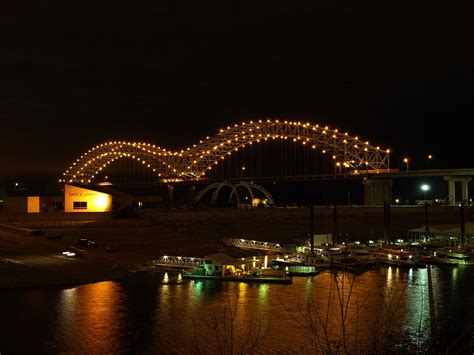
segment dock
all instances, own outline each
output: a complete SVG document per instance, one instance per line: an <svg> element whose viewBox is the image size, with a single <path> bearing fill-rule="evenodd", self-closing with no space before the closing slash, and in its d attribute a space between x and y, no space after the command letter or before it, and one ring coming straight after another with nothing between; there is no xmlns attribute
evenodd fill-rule
<svg viewBox="0 0 474 355"><path fill-rule="evenodd" d="M255 276L257 277L251 276L242 277L232 276L226 276L204 275L197 275L184 272L182 276L184 280L185 279L206 280L226 281L237 282L264 283L287 284L292 284L292 278L290 277L281 278L275 277Z"/></svg>

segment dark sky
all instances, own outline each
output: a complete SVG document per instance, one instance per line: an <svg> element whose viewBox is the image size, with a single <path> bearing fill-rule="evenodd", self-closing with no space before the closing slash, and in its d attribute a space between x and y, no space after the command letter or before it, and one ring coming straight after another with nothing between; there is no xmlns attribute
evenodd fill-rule
<svg viewBox="0 0 474 355"><path fill-rule="evenodd" d="M436 2L360 1L159 1L88 3L63 1L61 5L44 1L28 6L2 4L1 14L0 99L0 175L47 172L60 174L70 161L94 144L111 139L144 140L171 148L183 148L231 123L263 117L296 118L318 122L350 132L383 147L391 147L395 153L393 161L407 154L413 157L413 167L424 167L426 154L434 153L437 167L474 167L472 129L467 127L474 115L473 64L474 25L472 8L455 1Z"/></svg>

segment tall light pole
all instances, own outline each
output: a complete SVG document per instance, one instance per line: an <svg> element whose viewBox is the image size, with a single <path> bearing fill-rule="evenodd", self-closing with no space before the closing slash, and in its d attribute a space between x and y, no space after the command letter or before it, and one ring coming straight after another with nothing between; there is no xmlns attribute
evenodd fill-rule
<svg viewBox="0 0 474 355"><path fill-rule="evenodd" d="M423 192L423 200L425 200L425 196L427 191L430 191L431 187L431 186L427 184L422 184L424 185L420 185L422 186L420 187Z"/></svg>
<svg viewBox="0 0 474 355"><path fill-rule="evenodd" d="M409 158L404 158L403 161L406 165L406 171L410 170L409 169Z"/></svg>
<svg viewBox="0 0 474 355"><path fill-rule="evenodd" d="M430 162L433 158L432 154L429 154L427 157L427 169L429 169L430 163Z"/></svg>

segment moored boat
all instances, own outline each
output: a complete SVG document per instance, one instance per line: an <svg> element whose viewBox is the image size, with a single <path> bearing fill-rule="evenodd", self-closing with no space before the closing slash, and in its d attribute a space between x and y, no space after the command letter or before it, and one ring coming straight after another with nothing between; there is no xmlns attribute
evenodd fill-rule
<svg viewBox="0 0 474 355"><path fill-rule="evenodd" d="M288 274L291 276L314 276L319 274L320 272L321 271L314 266L302 265L289 265L287 268Z"/></svg>
<svg viewBox="0 0 474 355"><path fill-rule="evenodd" d="M380 249L374 252L374 256L377 261L383 264L395 266L420 267L424 265L418 261L416 255L407 250L394 248Z"/></svg>
<svg viewBox="0 0 474 355"><path fill-rule="evenodd" d="M459 250L460 251L440 251L434 252L432 256L429 258L428 263L437 265L460 266L474 266L474 254L471 252Z"/></svg>
<svg viewBox="0 0 474 355"><path fill-rule="evenodd" d="M331 266L330 260L329 258L317 253L313 254L309 253L297 253L293 254L286 254L283 258L279 258L275 259L276 262L285 263L289 265L296 265L313 266L318 269L326 268Z"/></svg>
<svg viewBox="0 0 474 355"><path fill-rule="evenodd" d="M196 273L183 270L182 279L189 279L212 280L221 281L244 282L248 282L255 283L253 282L267 283L292 284L292 278L284 274L281 276L268 276L256 274L227 275L208 275L200 273Z"/></svg>

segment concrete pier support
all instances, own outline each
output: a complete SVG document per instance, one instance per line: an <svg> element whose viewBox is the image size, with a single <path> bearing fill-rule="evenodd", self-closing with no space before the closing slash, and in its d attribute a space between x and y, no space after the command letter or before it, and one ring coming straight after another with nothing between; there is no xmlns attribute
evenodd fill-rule
<svg viewBox="0 0 474 355"><path fill-rule="evenodd" d="M365 179L364 182L364 197L365 205L384 205L384 203L392 203L392 189L393 179Z"/></svg>
<svg viewBox="0 0 474 355"><path fill-rule="evenodd" d="M461 184L461 197L462 203L466 204L470 203L469 202L468 185L469 181L462 181Z"/></svg>
<svg viewBox="0 0 474 355"><path fill-rule="evenodd" d="M183 200L188 203L190 203L193 201L194 201L196 194L196 187L192 185L193 186L187 186L185 189L184 198Z"/></svg>
<svg viewBox="0 0 474 355"><path fill-rule="evenodd" d="M465 204L469 203L469 195L468 191L469 183L473 178L469 176L444 176L444 180L448 182L449 205L454 206L457 204L456 197L456 182L461 182L461 201L460 202Z"/></svg>
<svg viewBox="0 0 474 355"><path fill-rule="evenodd" d="M174 201L174 186L170 185L167 186L168 194L168 201Z"/></svg>
<svg viewBox="0 0 474 355"><path fill-rule="evenodd" d="M456 203L455 184L455 182L454 180L450 180L449 182L448 180L448 193L449 205L454 206Z"/></svg>

